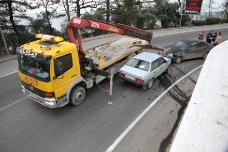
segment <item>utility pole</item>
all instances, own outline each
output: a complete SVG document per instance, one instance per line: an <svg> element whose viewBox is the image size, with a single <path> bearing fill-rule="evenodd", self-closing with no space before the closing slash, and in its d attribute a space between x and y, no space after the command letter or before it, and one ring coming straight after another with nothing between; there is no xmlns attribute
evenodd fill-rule
<svg viewBox="0 0 228 152"><path fill-rule="evenodd" d="M228 22L228 0L226 2L226 19Z"/></svg>
<svg viewBox="0 0 228 152"><path fill-rule="evenodd" d="M106 22L110 22L110 0L106 0Z"/></svg>
<svg viewBox="0 0 228 152"><path fill-rule="evenodd" d="M1 28L0 26L0 31L3 41L6 51L7 54L9 54L9 49L8 51L7 43L6 43L4 35L1 29Z"/></svg>
<svg viewBox="0 0 228 152"><path fill-rule="evenodd" d="M183 12L183 0L180 0L180 21L179 26L181 27L182 26L182 22Z"/></svg>

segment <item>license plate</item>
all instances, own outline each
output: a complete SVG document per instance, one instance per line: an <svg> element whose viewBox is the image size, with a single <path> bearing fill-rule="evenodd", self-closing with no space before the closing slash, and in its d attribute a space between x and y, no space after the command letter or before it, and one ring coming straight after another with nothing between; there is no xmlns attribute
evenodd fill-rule
<svg viewBox="0 0 228 152"><path fill-rule="evenodd" d="M131 76L126 75L126 78L133 80L135 80L135 78Z"/></svg>
<svg viewBox="0 0 228 152"><path fill-rule="evenodd" d="M38 81L37 80L30 77L25 76L24 79L27 84L32 84L30 85L37 86L38 85Z"/></svg>

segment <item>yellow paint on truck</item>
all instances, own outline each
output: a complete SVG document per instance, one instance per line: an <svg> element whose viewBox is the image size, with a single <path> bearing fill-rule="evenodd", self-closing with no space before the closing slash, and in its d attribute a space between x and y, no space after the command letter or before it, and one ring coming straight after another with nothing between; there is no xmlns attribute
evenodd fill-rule
<svg viewBox="0 0 228 152"><path fill-rule="evenodd" d="M140 39L134 38L123 38L114 42L108 43L95 48L84 51L86 62L81 59L83 63L80 63L79 55L77 46L73 43L63 41L62 38L53 36L40 34L37 37L41 39L23 45L18 49L19 55L19 76L22 83L22 91L29 97L43 105L52 108L60 107L70 102L73 105L78 105L85 99L85 89L92 87L94 83L98 83L105 78L91 69L95 68L99 70L103 70L103 72L123 59L127 58L130 55L141 49L140 47L133 45L135 44L142 43ZM87 65L91 65L92 62L92 68ZM82 67L83 71L80 71ZM70 101L76 101L73 103Z"/></svg>
<svg viewBox="0 0 228 152"><path fill-rule="evenodd" d="M77 49L76 45L72 43L68 42L61 42L57 43L54 45L50 45L44 46L39 43L45 43L45 40L40 40L34 41L21 46L25 52L28 50L33 53L52 56L51 57L50 62L50 79L48 82L37 79L21 71L19 71L19 77L22 82L29 86L47 93L52 92L54 93L54 98L56 98L56 102L59 102L58 101L61 97L66 96L73 81L75 81L81 77L80 67ZM55 74L55 68L54 61L60 57L64 56L65 55L70 55L72 58L72 67L68 70L64 74L57 77Z"/></svg>

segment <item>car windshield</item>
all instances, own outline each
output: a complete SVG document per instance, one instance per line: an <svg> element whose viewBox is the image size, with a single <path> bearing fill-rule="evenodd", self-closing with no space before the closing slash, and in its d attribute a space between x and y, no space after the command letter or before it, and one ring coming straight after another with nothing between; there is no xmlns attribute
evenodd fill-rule
<svg viewBox="0 0 228 152"><path fill-rule="evenodd" d="M184 51L187 47L187 44L186 43L182 41L179 41L175 43L172 47L173 53L176 53Z"/></svg>
<svg viewBox="0 0 228 152"><path fill-rule="evenodd" d="M45 81L49 81L50 79L50 66L49 64L50 60L49 60L44 57L40 55L39 56L39 57L34 58L34 57L26 55L27 54L19 54L19 67L20 71L21 71L31 76L39 79Z"/></svg>
<svg viewBox="0 0 228 152"><path fill-rule="evenodd" d="M150 70L149 69L149 62L142 60L134 58L133 58L129 60L126 65L132 67L146 71Z"/></svg>

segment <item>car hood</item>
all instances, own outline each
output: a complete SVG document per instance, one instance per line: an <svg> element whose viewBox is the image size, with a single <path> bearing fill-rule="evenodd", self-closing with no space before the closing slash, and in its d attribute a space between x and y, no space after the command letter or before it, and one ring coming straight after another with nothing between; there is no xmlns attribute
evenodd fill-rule
<svg viewBox="0 0 228 152"><path fill-rule="evenodd" d="M144 76L148 74L148 72L143 70L132 67L125 65L119 70L121 71L125 74L131 76L139 78L143 78Z"/></svg>

